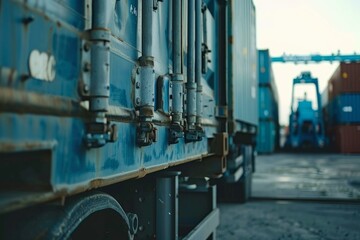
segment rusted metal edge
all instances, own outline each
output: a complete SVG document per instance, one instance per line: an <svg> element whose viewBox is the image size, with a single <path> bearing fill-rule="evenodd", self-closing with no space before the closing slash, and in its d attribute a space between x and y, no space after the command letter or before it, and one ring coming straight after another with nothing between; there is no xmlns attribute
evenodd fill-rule
<svg viewBox="0 0 360 240"><path fill-rule="evenodd" d="M215 120L214 120L207 118L202 117L202 125L205 126L214 127L218 127L218 122Z"/></svg>
<svg viewBox="0 0 360 240"><path fill-rule="evenodd" d="M88 107L82 102L78 102L72 99L58 96L48 95L37 93L18 90L10 88L0 88L0 112L22 113L26 113L57 116L68 117L90 117L90 113L88 111ZM107 116L112 120L122 122L132 122L136 121L136 116L135 112L129 109L113 106L109 106L109 111Z"/></svg>
<svg viewBox="0 0 360 240"><path fill-rule="evenodd" d="M147 168L141 168L135 171L128 172L120 175L107 178L100 178L70 186L68 185L61 185L55 188L53 192L35 193L34 192L28 193L25 192L18 197L14 197L13 199L6 202L0 202L0 214L9 212L34 205L63 198L90 190L98 188L107 186L113 184L122 182L126 180L140 178L144 177L149 174L160 171L165 169L192 161L201 160L206 157L212 156L214 154L201 154L193 157L174 162L164 164ZM6 192L0 193L0 197L2 198L6 196Z"/></svg>
<svg viewBox="0 0 360 240"><path fill-rule="evenodd" d="M6 141L0 140L0 153L14 152L27 151L48 150L52 149L57 145L57 141L56 140L44 141L24 141L20 142Z"/></svg>
<svg viewBox="0 0 360 240"><path fill-rule="evenodd" d="M60 18L55 20L53 17L47 14L39 9L28 4L26 1L22 0L11 0L16 4L17 4L24 9L24 10L33 12L33 13L37 14L42 17L57 25L63 27L68 30L74 33L78 36L82 38L87 38L87 32L85 31L81 31L75 27L69 24L61 19Z"/></svg>
<svg viewBox="0 0 360 240"><path fill-rule="evenodd" d="M40 114L60 116L81 116L85 117L89 112L77 102L72 99L57 96L53 96L31 92L17 90L10 88L0 88L0 112L30 113L36 114Z"/></svg>
<svg viewBox="0 0 360 240"><path fill-rule="evenodd" d="M134 111L130 109L119 107L113 105L109 105L108 112L106 113L106 117L110 120L121 122L135 122L137 118L135 111Z"/></svg>

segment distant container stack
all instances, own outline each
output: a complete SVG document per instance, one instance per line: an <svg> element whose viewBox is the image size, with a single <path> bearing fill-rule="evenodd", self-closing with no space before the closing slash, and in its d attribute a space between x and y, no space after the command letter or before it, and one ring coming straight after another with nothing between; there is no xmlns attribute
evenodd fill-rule
<svg viewBox="0 0 360 240"><path fill-rule="evenodd" d="M360 62L356 63L341 63L330 79L327 87L322 94L324 117L325 115L326 132L333 148L342 153L360 153Z"/></svg>
<svg viewBox="0 0 360 240"><path fill-rule="evenodd" d="M271 64L271 58L269 54L269 50L259 50L258 53L259 64L258 65L259 77L258 100L259 120L257 140L257 149L258 153L266 153L268 154L273 152L279 148L280 137L279 132L279 126L278 95L277 88L274 79Z"/></svg>

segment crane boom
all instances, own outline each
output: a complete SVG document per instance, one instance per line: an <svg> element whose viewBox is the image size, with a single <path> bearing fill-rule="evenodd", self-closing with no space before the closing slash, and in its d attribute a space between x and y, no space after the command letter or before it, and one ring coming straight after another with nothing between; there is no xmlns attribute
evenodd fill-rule
<svg viewBox="0 0 360 240"><path fill-rule="evenodd" d="M307 55L287 55L285 54L281 56L271 58L272 62L274 63L278 62L279 63L283 63L292 62L296 64L297 63L316 63L325 61L326 62L353 62L360 61L360 54L355 54L357 53L342 55L344 54L336 53L338 54L324 55L317 54Z"/></svg>

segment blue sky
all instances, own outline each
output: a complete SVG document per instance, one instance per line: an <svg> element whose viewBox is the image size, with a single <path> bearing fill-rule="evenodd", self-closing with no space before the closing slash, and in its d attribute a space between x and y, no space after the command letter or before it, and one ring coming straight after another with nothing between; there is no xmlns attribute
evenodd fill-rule
<svg viewBox="0 0 360 240"><path fill-rule="evenodd" d="M347 54L355 52L360 53L360 0L253 0L256 6L257 22L257 45L259 49L263 49L268 48L273 56L282 55L284 52L288 54L309 54L314 53L327 54L336 53L339 49L342 53ZM290 110L292 79L301 73L301 71L311 71L313 76L318 77L321 91L326 87L327 81L338 66L338 63L301 64L295 65L291 63L275 63L273 67L274 74L279 93L280 101L280 121L283 125L288 123L288 117ZM304 87L298 90L297 97L303 96L305 90L308 94L308 98L313 99L315 94L313 89Z"/></svg>

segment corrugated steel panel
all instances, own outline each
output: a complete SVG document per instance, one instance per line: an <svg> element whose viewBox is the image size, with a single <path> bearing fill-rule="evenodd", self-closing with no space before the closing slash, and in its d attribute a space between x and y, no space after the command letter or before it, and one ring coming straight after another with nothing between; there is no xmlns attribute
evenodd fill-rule
<svg viewBox="0 0 360 240"><path fill-rule="evenodd" d="M260 120L259 123L258 127L257 144L257 149L258 153L270 153L274 152L276 144L276 126L274 122L272 121L268 121Z"/></svg>
<svg viewBox="0 0 360 240"><path fill-rule="evenodd" d="M157 141L150 146L141 148L136 145L137 120L134 116L135 110L134 93L136 88L134 82L141 43L138 35L141 31L141 26L137 24L142 19L137 0L116 1L114 11L110 21L111 34L110 41L110 90L108 119L120 135L119 139L100 148L87 148L83 142L86 137L87 123L91 121L85 101L79 94L84 68L81 55L87 52L83 42L88 40L84 31L86 22L84 1L64 1L32 0L30 1L0 1L0 44L2 48L0 52L0 106L12 106L11 112L5 108L0 117L0 148L5 146L7 151L38 151L34 145L39 145L39 149L51 153L46 155L49 162L51 161L51 174L49 178L53 191L70 191L80 187L87 189L132 177L143 176L148 172L160 170L161 165L179 164L206 155L208 151L208 140L205 136L201 141L187 143L182 139L176 144L169 145L169 130L166 124L158 124L169 122L170 118L159 111L154 114L161 119L157 122ZM171 13L171 3L165 0L161 5L161 10L155 11L153 33L155 65L156 76L168 76L171 59L171 38L172 34ZM34 50L48 56L53 56L56 62L54 68L57 73L53 82L29 76L29 57ZM214 111L214 95L212 86L203 80L203 120L215 122ZM165 90L156 92L155 100L159 94L165 102L169 102L169 94ZM217 127L204 127L206 136L213 137ZM204 80L216 70L209 63L209 72ZM40 71L49 70L46 64L42 64ZM213 30L209 29L209 38L213 36Z"/></svg>
<svg viewBox="0 0 360 240"><path fill-rule="evenodd" d="M258 65L259 85L262 86L268 86L272 89L274 98L278 103L278 93L274 78L273 73L271 62L271 58L270 55L269 50L265 49L267 50L259 50L258 53Z"/></svg>
<svg viewBox="0 0 360 240"><path fill-rule="evenodd" d="M339 67L337 69L334 73L329 81L329 100L331 100L337 96L337 95L347 93L360 93L360 63L340 63Z"/></svg>
<svg viewBox="0 0 360 240"><path fill-rule="evenodd" d="M258 101L259 103L259 119L269 119L277 121L278 117L278 105L272 90L270 87L260 86L259 87Z"/></svg>
<svg viewBox="0 0 360 240"><path fill-rule="evenodd" d="M333 139L334 147L339 151L342 153L360 153L360 124L358 125L343 125L335 126L333 130Z"/></svg>
<svg viewBox="0 0 360 240"><path fill-rule="evenodd" d="M337 124L356 123L360 123L360 93L358 94L345 94L339 95L329 104L327 112L328 112L328 120L330 123Z"/></svg>
<svg viewBox="0 0 360 240"><path fill-rule="evenodd" d="M258 83L257 68L256 30L255 15L255 7L252 0L247 0L239 1L231 0L229 6L228 19L229 27L228 31L229 35L229 57L229 69L228 73L229 85L229 107L233 114L235 120L257 125L258 121L257 100L257 87Z"/></svg>

